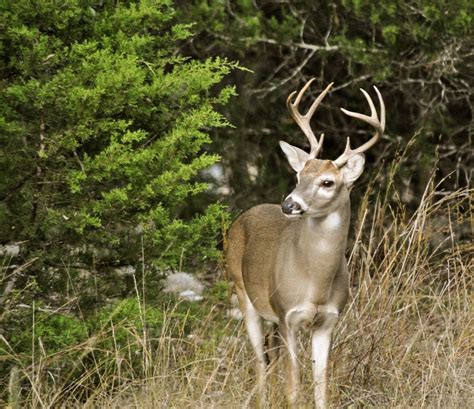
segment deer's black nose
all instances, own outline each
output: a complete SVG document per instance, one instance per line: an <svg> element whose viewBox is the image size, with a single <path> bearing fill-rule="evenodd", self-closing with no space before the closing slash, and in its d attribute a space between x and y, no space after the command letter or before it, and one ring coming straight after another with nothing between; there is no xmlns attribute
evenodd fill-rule
<svg viewBox="0 0 474 409"><path fill-rule="evenodd" d="M296 212L301 211L301 207L300 204L295 201L290 197L289 197L282 202L281 206L283 213L288 214L288 215L294 213L292 212Z"/></svg>

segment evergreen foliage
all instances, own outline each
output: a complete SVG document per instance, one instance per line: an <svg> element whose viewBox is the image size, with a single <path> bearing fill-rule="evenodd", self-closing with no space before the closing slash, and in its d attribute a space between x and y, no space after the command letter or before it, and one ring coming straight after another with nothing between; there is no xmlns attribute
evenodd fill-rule
<svg viewBox="0 0 474 409"><path fill-rule="evenodd" d="M4 258L0 304L0 316L3 340L0 353L8 355L12 349L23 357L14 365L34 365L38 338L42 349L51 354L84 342L89 335L111 330L118 341L127 337L139 320L136 300L127 301L143 272L147 274L148 295L154 296L154 306L147 307L145 318L158 331L162 321L159 274L164 268L194 267L219 257L218 241L227 216L217 199L208 200L205 195L210 186L200 174L219 160L219 155L208 153L211 130L231 125L218 111L235 93L234 87L223 85L221 80L239 65L219 57L192 59L180 52L181 43L192 36L191 25L178 23L171 0L124 1L61 1L35 2L21 1L0 3L0 98L2 102L0 109L0 244L19 243L20 252L14 259ZM15 368L11 359L0 364L0 402L7 390L9 371ZM82 370L65 363L59 370L63 376ZM112 317L120 328L110 328ZM72 358L81 355L72 351Z"/></svg>
<svg viewBox="0 0 474 409"><path fill-rule="evenodd" d="M222 221L222 208L218 203L202 208L202 213L183 219L182 214L190 197L205 191L209 186L197 178L200 171L217 162L219 155L206 153L204 149L211 141L208 130L230 125L215 108L226 103L235 90L231 87L219 87L220 80L238 65L224 59L216 58L193 60L179 54L179 42L190 37L190 25L176 23L171 2L166 0L149 0L137 2L52 1L48 2L2 2L2 17L0 137L2 147L0 193L0 220L2 242L22 241L22 256L40 256L44 265L61 265L68 251L77 253L90 264L92 252L105 251L107 263L136 264L144 247L148 261L163 267L176 267L184 257L190 262L217 257L216 240Z"/></svg>

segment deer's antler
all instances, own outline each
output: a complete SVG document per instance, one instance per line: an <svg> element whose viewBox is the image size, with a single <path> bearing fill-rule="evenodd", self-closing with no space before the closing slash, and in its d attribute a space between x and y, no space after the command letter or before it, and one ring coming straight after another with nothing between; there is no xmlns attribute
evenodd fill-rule
<svg viewBox="0 0 474 409"><path fill-rule="evenodd" d="M299 92L294 102L292 102L292 98L297 92L296 90L290 94L287 99L287 106L290 113L293 118L307 137L311 148L309 156L309 160L316 158L320 151L324 140L324 134L322 134L319 141L316 138L311 128L310 123L311 118L318 107L320 103L332 87L333 83L330 83L326 88L317 98L313 103L305 115L303 115L299 112L298 107L304 94L314 80L316 79L312 77Z"/></svg>
<svg viewBox="0 0 474 409"><path fill-rule="evenodd" d="M369 116L347 110L343 108L340 109L347 115L359 119L375 128L375 133L371 139L356 149L352 150L350 146L350 139L348 136L345 150L343 154L333 162L336 167L340 168L345 165L351 156L358 153L362 153L366 151L379 141L385 129L385 107L383 99L379 91L375 85L374 87L380 103L380 121L372 99L365 90L361 89L361 91L364 95L368 103L371 110L371 115Z"/></svg>

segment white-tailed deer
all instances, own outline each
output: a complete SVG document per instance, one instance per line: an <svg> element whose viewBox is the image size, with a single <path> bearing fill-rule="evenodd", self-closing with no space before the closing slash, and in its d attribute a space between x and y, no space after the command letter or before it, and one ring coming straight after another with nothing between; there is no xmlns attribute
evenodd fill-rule
<svg viewBox="0 0 474 409"><path fill-rule="evenodd" d="M318 97L304 116L297 109L313 78L300 91L292 103L295 91L287 98L287 106L292 116L308 139L311 148L309 153L280 140L280 145L291 166L297 173L298 184L281 205L271 204L258 205L243 213L233 224L229 231L226 246L226 258L227 272L233 280L249 338L257 356L257 380L261 396L264 396L267 365L262 319L273 322L285 346L285 385L287 401L292 406L296 402L299 376L296 349L296 333L302 324L308 324L312 332L312 365L316 408L326 408L326 373L333 329L346 302L348 291L347 264L345 254L350 218L350 187L361 174L364 166L364 152L374 145L381 137L385 126L385 106L380 92L374 87L380 103L380 121L371 97L363 90L372 114L368 116L341 109L345 114L364 121L376 129L371 139L352 151L348 137L344 153L334 161L316 159L323 142L323 133L318 141L310 127L310 120L321 101L330 90L332 82Z"/></svg>

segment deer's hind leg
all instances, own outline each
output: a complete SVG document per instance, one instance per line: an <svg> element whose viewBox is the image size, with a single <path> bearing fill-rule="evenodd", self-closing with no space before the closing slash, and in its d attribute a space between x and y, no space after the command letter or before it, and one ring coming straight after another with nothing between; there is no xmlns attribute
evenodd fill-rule
<svg viewBox="0 0 474 409"><path fill-rule="evenodd" d="M282 352L282 340L278 324L272 323L271 327L266 334L265 352L267 359L267 376L269 387L269 394L268 399L271 405L273 401L280 402L281 396L278 389L280 380L279 379L279 368Z"/></svg>
<svg viewBox="0 0 474 409"><path fill-rule="evenodd" d="M281 345L282 347L281 337L278 324L272 322L270 330L267 333L265 337L265 353L267 358L267 362L268 368L269 373L273 372L278 362L280 355Z"/></svg>
<svg viewBox="0 0 474 409"><path fill-rule="evenodd" d="M236 287L236 290L240 307L248 336L257 358L256 372L257 376L257 386L259 399L263 403L266 399L266 372L267 366L266 357L264 349L264 343L265 339L263 329L263 320L255 308L252 304L245 291Z"/></svg>

